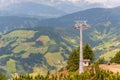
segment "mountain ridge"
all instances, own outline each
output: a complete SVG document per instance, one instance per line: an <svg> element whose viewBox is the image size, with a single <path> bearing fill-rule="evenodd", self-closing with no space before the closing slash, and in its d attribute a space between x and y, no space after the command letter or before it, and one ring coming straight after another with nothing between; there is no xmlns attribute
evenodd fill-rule
<svg viewBox="0 0 120 80"><path fill-rule="evenodd" d="M93 49L94 52L97 60L102 55L107 58L112 57L116 54L113 54L120 49L120 25L119 27L120 21L120 15L117 10L119 9L119 7L116 9L98 9L100 8L85 10L87 11L83 11L73 14L67 15L57 18L47 20L40 20L35 18L12 17L10 18L8 17L4 19L5 18L0 18L1 19L0 24L1 31L6 30L4 27L3 23L6 25L9 30L4 34L0 34L0 62L1 66L0 67L0 71L1 71L9 75L17 72L18 73L34 73L37 69L40 75L40 72L45 73L49 70L53 72L57 71L64 66L65 66L67 58L72 50L79 46L79 30L73 30L72 27L74 23L74 20L78 19L82 14L82 19L87 20L88 18L88 21L91 26L91 28L87 30L83 31L83 43L89 43ZM23 28L18 26L23 25ZM6 22L8 18L8 23L6 23ZM43 24L42 25L42 21L45 23ZM17 24L12 24L15 23Z"/></svg>
<svg viewBox="0 0 120 80"><path fill-rule="evenodd" d="M111 9L107 8L108 9L102 8L95 8L89 9L82 11L81 11L74 13L70 14L57 18L48 19L44 20L41 20L40 25L43 26L43 25L46 26L54 26L54 27L59 25L59 27L69 27L74 24L75 21L78 20L87 20L89 24L91 24L93 26L97 24L98 23L100 23L108 20L109 21L110 19L111 22L116 20L117 22L120 21L120 18L117 16L120 16L119 11L117 11L120 7L115 7L117 8L109 8ZM56 23L53 22L57 21L56 22Z"/></svg>
<svg viewBox="0 0 120 80"><path fill-rule="evenodd" d="M40 4L32 2L23 2L19 3L16 3L9 5L5 7L4 6L4 10L3 8L0 13L1 13L2 16L7 16L5 15L10 16L16 16L27 17L25 16L30 17L43 17L47 18L56 17L66 14L66 13L58 9L57 9L54 7L42 4Z"/></svg>

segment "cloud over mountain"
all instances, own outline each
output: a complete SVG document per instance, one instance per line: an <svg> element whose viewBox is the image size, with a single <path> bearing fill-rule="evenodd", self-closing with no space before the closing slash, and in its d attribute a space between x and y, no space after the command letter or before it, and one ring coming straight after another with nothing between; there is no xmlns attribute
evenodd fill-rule
<svg viewBox="0 0 120 80"><path fill-rule="evenodd" d="M0 8L4 8L2 7L10 5L14 3L25 2L33 2L41 4L43 4L55 7L61 10L62 9L65 11L70 13L75 12L77 11L86 9L91 8L97 7L110 8L118 6L120 6L120 0L0 0Z"/></svg>

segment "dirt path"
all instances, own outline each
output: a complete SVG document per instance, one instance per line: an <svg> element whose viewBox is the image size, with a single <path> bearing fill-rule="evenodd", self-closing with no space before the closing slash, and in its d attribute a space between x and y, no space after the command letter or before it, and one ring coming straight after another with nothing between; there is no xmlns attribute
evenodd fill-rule
<svg viewBox="0 0 120 80"><path fill-rule="evenodd" d="M115 73L119 72L120 74L120 64L113 64L109 65L105 64L101 64L99 67L105 70L107 70L111 71Z"/></svg>

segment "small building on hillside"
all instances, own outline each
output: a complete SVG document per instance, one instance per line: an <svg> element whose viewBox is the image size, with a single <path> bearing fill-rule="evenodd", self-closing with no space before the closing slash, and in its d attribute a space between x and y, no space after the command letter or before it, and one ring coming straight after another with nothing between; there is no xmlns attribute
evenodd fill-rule
<svg viewBox="0 0 120 80"><path fill-rule="evenodd" d="M90 64L90 59L83 59L83 65L85 66L89 66Z"/></svg>

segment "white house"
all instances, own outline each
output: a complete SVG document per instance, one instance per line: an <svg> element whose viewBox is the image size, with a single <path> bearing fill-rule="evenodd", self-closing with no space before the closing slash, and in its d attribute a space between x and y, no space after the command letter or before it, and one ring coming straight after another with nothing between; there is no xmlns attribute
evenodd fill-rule
<svg viewBox="0 0 120 80"><path fill-rule="evenodd" d="M89 66L90 64L90 59L83 59L83 65L85 66Z"/></svg>

